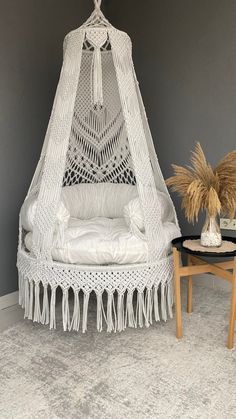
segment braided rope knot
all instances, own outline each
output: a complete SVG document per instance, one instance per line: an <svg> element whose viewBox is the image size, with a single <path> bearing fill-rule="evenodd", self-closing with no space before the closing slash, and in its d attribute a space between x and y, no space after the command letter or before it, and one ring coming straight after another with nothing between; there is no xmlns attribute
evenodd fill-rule
<svg viewBox="0 0 236 419"><path fill-rule="evenodd" d="M102 0L94 0L95 9L98 11L100 10Z"/></svg>

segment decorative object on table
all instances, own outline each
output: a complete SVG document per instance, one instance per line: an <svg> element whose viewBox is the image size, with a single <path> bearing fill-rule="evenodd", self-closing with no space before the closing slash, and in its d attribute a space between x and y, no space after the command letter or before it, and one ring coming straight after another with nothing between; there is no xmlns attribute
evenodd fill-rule
<svg viewBox="0 0 236 419"><path fill-rule="evenodd" d="M181 299L180 286L181 288L181 277L188 277L187 306L187 312L192 313L192 276L194 275L206 273L211 273L231 283L231 302L229 326L228 334L227 347L232 350L234 343L234 329L236 318L236 238L223 236L223 244L229 242L230 245L226 252L219 252L219 248L212 251L210 249L202 250L197 250L186 248L186 242L200 242L200 236L188 236L176 238L172 241L174 260L175 295L176 321L176 336L178 339L183 337L182 326ZM201 259L202 256L209 258L214 257L227 258L227 260L222 262L211 262ZM185 253L188 255L187 262L187 266L181 266L180 258L181 253ZM230 247L232 251L228 251ZM232 245L234 244L234 251Z"/></svg>
<svg viewBox="0 0 236 419"><path fill-rule="evenodd" d="M206 253L208 249L206 249L206 246L203 246L200 239L188 239L183 242L183 247L184 247L195 252L202 252ZM227 241L222 240L222 242L221 246L211 247L209 249L210 252L221 253L235 252L236 250L236 243L227 240Z"/></svg>
<svg viewBox="0 0 236 419"><path fill-rule="evenodd" d="M100 332L105 325L108 331L122 331L127 327L148 326L155 320L165 319L172 314L172 289L173 267L171 249L171 240L180 234L175 211L160 169L133 65L131 40L127 34L114 28L104 16L101 10L101 0L94 0L95 9L90 18L79 28L69 33L65 38L63 64L52 113L39 162L20 215L18 260L20 304L25 308L25 317L56 328L56 312L57 290L62 290L62 313L64 330L86 331L89 301L92 291L97 294L97 328ZM134 291L137 296L137 306L133 300ZM43 292L40 299L40 287Z"/></svg>
<svg viewBox="0 0 236 419"><path fill-rule="evenodd" d="M185 211L185 215L188 221L193 223L198 220L199 212L204 209L206 213L206 218L201 235L201 242L202 246L210 247L221 246L222 240L218 218L220 213L229 215L232 220L236 209L236 149L229 153L213 168L207 161L199 141L192 153L191 160L192 166L183 167L176 165L172 165L175 175L166 180L166 184L174 191L178 193L182 198L182 207Z"/></svg>

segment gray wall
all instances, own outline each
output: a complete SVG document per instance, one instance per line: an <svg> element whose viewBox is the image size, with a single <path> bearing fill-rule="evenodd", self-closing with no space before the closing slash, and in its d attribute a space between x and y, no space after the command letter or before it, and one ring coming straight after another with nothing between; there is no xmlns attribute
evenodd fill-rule
<svg viewBox="0 0 236 419"><path fill-rule="evenodd" d="M85 0L0 0L0 189L1 193L0 216L1 231L0 242L0 296L17 290L17 273L15 268L18 230L18 213L27 191L39 156L47 125L58 79L62 60L62 46L64 37L70 30L79 26L88 16L92 9L92 2Z"/></svg>
<svg viewBox="0 0 236 419"><path fill-rule="evenodd" d="M114 25L128 32L132 38L134 50L134 60L160 163L165 177L169 176L171 163L183 164L187 162L195 141L200 140L211 162L215 164L222 155L235 147L236 141L236 0L132 0L118 1L104 0L104 9ZM15 265L17 241L18 213L34 171L43 141L61 65L63 36L70 30L80 25L92 8L92 0L0 0L0 165L0 182L1 194L0 217L1 222L0 259L1 272L0 281L0 296L18 289ZM187 224L179 208L179 200L174 197L184 234L193 231L192 227ZM195 227L195 231L199 231L200 225Z"/></svg>
<svg viewBox="0 0 236 419"><path fill-rule="evenodd" d="M171 173L171 163L183 165L189 161L190 152L193 148L196 141L200 141L210 162L214 164L226 153L236 147L236 0L128 0L124 2L114 1L106 0L107 14L115 26L129 33L133 43L133 57L157 152L162 170L166 179ZM194 228L185 221L178 198L173 196L177 209L183 233L190 234L194 231L200 232L202 220Z"/></svg>

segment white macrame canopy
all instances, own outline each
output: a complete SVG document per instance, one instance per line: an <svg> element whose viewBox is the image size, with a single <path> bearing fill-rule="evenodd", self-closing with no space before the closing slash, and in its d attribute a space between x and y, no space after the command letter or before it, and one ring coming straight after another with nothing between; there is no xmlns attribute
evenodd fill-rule
<svg viewBox="0 0 236 419"><path fill-rule="evenodd" d="M57 289L61 289L63 294L62 307L63 325L65 330L87 330L87 312L90 293L94 291L97 296L97 322L98 330L102 330L102 323L107 323L107 330L123 330L126 326L149 325L153 318L159 320L159 310L158 289L162 290L160 311L162 318L166 320L168 312L171 316L172 298L171 290L172 272L172 257L170 253L170 243L166 243L157 191L163 192L169 202L177 232L178 226L175 211L164 182L155 151L132 61L131 41L127 34L114 28L107 20L100 9L101 0L95 0L95 9L89 19L79 28L69 33L65 38L63 64L52 111L41 155L27 197L35 197L37 204L32 235L32 247L30 251L25 247L25 230L20 219L18 260L20 303L25 309L25 316L38 322L49 323L51 328L55 328L56 320L55 309ZM53 236L56 222L56 216L63 188L84 183L106 183L136 185L144 216L145 232L148 248L148 257L145 263L129 265L95 266L78 265L55 262L52 257ZM136 313L133 307L134 292L137 293ZM69 301L70 289L75 296ZM44 296L39 293L42 287Z"/></svg>

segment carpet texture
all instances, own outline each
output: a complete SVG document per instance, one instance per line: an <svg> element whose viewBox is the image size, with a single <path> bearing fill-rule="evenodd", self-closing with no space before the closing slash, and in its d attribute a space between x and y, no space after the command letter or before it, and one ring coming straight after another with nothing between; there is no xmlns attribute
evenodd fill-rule
<svg viewBox="0 0 236 419"><path fill-rule="evenodd" d="M225 346L228 324L229 294L223 291L194 286L194 312L191 316L184 314L184 339L178 342L175 337L175 320L169 320L166 324L162 322L147 329L129 329L119 334L96 333L95 328L96 305L92 310L89 317L89 330L87 334L64 332L60 328L55 331L49 331L47 327L23 321L0 334L0 419L81 419L85 418L140 419L154 418L163 419L187 419L206 418L229 419L236 418L236 350L228 351Z"/></svg>

